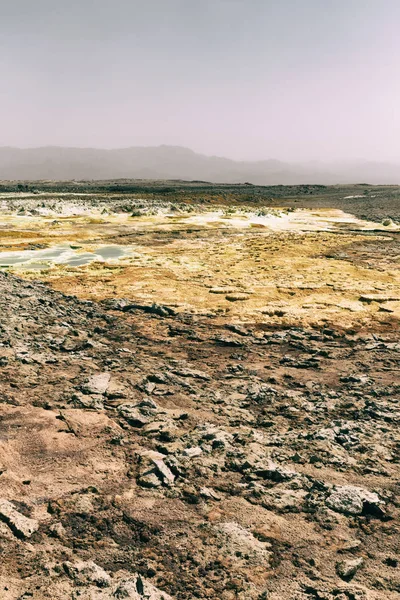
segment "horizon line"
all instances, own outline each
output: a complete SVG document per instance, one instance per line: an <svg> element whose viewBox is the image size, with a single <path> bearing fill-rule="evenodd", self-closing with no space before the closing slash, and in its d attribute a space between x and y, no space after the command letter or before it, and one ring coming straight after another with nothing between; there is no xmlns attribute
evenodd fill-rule
<svg viewBox="0 0 400 600"><path fill-rule="evenodd" d="M47 144L23 147L15 145L0 145L0 151L8 149L24 151L50 149L79 150L90 150L106 152L111 152L138 149L154 149L165 148L185 150L198 156L221 159L231 161L237 163L252 163L275 162L286 164L307 164L314 163L323 164L352 163L368 163L398 165L400 166L400 157L397 162L394 160L385 160L371 159L362 157L354 158L344 158L324 159L310 158L302 161L298 160L275 158L239 159L232 158L216 154L207 154L203 152L197 151L187 146L172 144L142 145L118 146L109 148L105 147Z"/></svg>

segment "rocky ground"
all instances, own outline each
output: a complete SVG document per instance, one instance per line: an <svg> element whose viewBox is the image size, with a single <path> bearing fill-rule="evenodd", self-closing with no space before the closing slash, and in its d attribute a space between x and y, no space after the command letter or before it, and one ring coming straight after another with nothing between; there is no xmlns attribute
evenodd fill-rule
<svg viewBox="0 0 400 600"><path fill-rule="evenodd" d="M167 200L154 195L92 193L76 196L76 192L32 193L0 193L0 269L7 268L7 252L20 258L22 253L31 255L33 266L16 264L9 267L26 278L44 281L54 289L67 293L72 289L78 297L95 301L125 297L146 304L156 302L168 305L183 313L222 316L232 320L282 326L334 326L339 322L344 328L397 323L400 317L400 214L392 212L394 218L368 222L336 209L287 208L245 204L232 197L236 204L226 205L221 197L218 204L199 203L199 196L183 201L178 193ZM70 264L66 260L46 265L40 262L40 252L55 252L61 245L76 256ZM104 247L124 254L120 259L102 262L97 260L79 267L79 257L92 256ZM335 202L338 191L334 189L313 202ZM292 202L303 202L303 196L293 196ZM342 201L345 194L358 190L341 189Z"/></svg>
<svg viewBox="0 0 400 600"><path fill-rule="evenodd" d="M355 215L360 218L380 222L387 219L400 221L400 186L392 185L370 185L366 184L327 186L321 185L257 186L250 183L240 184L217 184L201 181L114 180L116 181L34 181L30 182L0 181L0 203L3 194L16 193L24 196L26 200L22 203L15 199L15 207L26 209L32 194L51 197L55 200L66 194L79 199L92 206L110 207L110 201L115 208L130 210L132 197L137 197L139 206L145 200L140 209L169 204L178 204L210 206L221 203L230 207L234 205L250 205L254 207L327 208L336 208Z"/></svg>
<svg viewBox="0 0 400 600"><path fill-rule="evenodd" d="M193 600L394 600L400 598L399 542L400 368L399 312L400 308L398 188L378 186L267 188L168 183L148 184L117 183L84 185L86 196L78 197L81 183L41 183L41 194L26 184L0 186L0 251L30 250L67 242L87 250L106 243L132 246L132 255L119 261L76 267L57 265L42 271L4 269L0 277L0 600ZM244 199L267 215L270 206L339 207L375 222L369 232L354 228L353 221L331 230L280 230L185 224L181 214L210 210L202 204L229 205L229 219ZM154 216L160 210L177 211L178 219L167 223Z"/></svg>
<svg viewBox="0 0 400 600"><path fill-rule="evenodd" d="M2 599L60 599L107 600L116 598L188 600L194 598L257 600L378 600L400 598L398 556L399 410L399 339L393 327L374 331L343 332L338 328L267 328L249 323L246 327L212 318L183 315L163 305L141 305L121 300L94 303L58 293L41 284L0 273L1 408L0 433L1 472L0 479L0 595Z"/></svg>

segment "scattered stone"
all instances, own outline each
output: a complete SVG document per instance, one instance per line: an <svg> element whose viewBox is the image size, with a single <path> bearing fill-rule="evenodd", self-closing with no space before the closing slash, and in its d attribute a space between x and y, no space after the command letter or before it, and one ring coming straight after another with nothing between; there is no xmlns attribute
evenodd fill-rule
<svg viewBox="0 0 400 600"><path fill-rule="evenodd" d="M87 343L87 339L82 340L78 337L71 337L67 336L63 341L60 346L60 349L65 352L74 352L82 350L86 345Z"/></svg>
<svg viewBox="0 0 400 600"><path fill-rule="evenodd" d="M148 313L157 315L161 317L165 317L172 316L176 314L175 310L167 306L154 303L150 305L146 305L136 304L132 303L127 305L122 308L123 312L127 312L139 310Z"/></svg>
<svg viewBox="0 0 400 600"><path fill-rule="evenodd" d="M400 295L386 294L364 294L359 297L359 300L362 302L369 303L374 302L381 303L395 301L400 301Z"/></svg>
<svg viewBox="0 0 400 600"><path fill-rule="evenodd" d="M288 481L298 476L297 472L293 470L286 469L270 461L266 464L256 465L255 470L256 475L263 478L278 482Z"/></svg>
<svg viewBox="0 0 400 600"><path fill-rule="evenodd" d="M362 542L359 540L351 540L347 542L339 549L339 553L353 552L357 550L362 546Z"/></svg>
<svg viewBox="0 0 400 600"><path fill-rule="evenodd" d="M224 550L228 555L233 555L239 558L242 556L249 562L256 565L261 564L268 566L269 560L271 554L270 549L270 544L259 540L249 531L237 523L233 522L221 523L217 528L225 539L226 543Z"/></svg>
<svg viewBox="0 0 400 600"><path fill-rule="evenodd" d="M66 531L61 522L59 522L50 526L49 530L53 536L62 539L66 536Z"/></svg>
<svg viewBox="0 0 400 600"><path fill-rule="evenodd" d="M156 474L154 471L149 472L145 473L138 478L138 482L141 486L151 488L155 488L159 487L163 484L162 483L160 479Z"/></svg>
<svg viewBox="0 0 400 600"><path fill-rule="evenodd" d="M232 435L225 431L213 426L206 426L204 427L204 431L201 436L201 441L211 442L212 447L213 449L222 448L226 448L230 443L232 439Z"/></svg>
<svg viewBox="0 0 400 600"><path fill-rule="evenodd" d="M350 515L361 515L365 509L369 512L374 511L381 511L381 506L383 503L377 494L355 486L338 486L333 491L326 499L326 503L328 507L337 512Z"/></svg>
<svg viewBox="0 0 400 600"><path fill-rule="evenodd" d="M88 379L86 383L82 385L82 391L89 394L98 394L103 395L107 390L111 377L111 373L103 372L105 373L100 373L92 376Z"/></svg>
<svg viewBox="0 0 400 600"><path fill-rule="evenodd" d="M119 600L173 600L171 596L160 590L139 575L124 580L118 583L117 588L113 591L112 598Z"/></svg>
<svg viewBox="0 0 400 600"><path fill-rule="evenodd" d="M225 336L218 336L214 338L214 339L217 344L222 346L235 347L241 347L245 344L242 341L231 337Z"/></svg>
<svg viewBox="0 0 400 600"><path fill-rule="evenodd" d="M133 427L140 428L149 423L149 418L142 413L136 405L128 404L123 404L118 407L118 411L121 416L125 418L128 423Z"/></svg>
<svg viewBox="0 0 400 600"><path fill-rule="evenodd" d="M216 491L211 488L206 487L202 487L200 490L200 495L205 498L212 499L218 501L220 501L222 497Z"/></svg>
<svg viewBox="0 0 400 600"><path fill-rule="evenodd" d="M79 392L72 395L71 404L76 408L83 408L95 410L101 410L104 408L103 397L102 395L86 395Z"/></svg>
<svg viewBox="0 0 400 600"><path fill-rule="evenodd" d="M68 576L76 583L80 585L94 584L99 587L109 587L111 579L107 572L91 560L89 561L80 561L73 563L67 561L62 564Z"/></svg>
<svg viewBox="0 0 400 600"><path fill-rule="evenodd" d="M119 399L127 398L129 394L127 387L121 382L112 377L106 389L105 394L107 398L107 402L109 403L114 400Z"/></svg>
<svg viewBox="0 0 400 600"><path fill-rule="evenodd" d="M183 369L182 367L182 369L178 369L172 370L172 373L179 376L184 377L189 377L199 379L206 381L208 381L212 378L209 375L201 371L196 370L187 368Z"/></svg>
<svg viewBox="0 0 400 600"><path fill-rule="evenodd" d="M0 499L0 519L4 521L10 528L16 537L23 538L30 538L34 532L36 532L39 528L39 521L27 517L18 512L12 503L4 499Z"/></svg>
<svg viewBox="0 0 400 600"><path fill-rule="evenodd" d="M190 458L194 458L200 456L203 452L201 448L199 447L192 447L190 448L185 448L182 453L183 453L183 455Z"/></svg>
<svg viewBox="0 0 400 600"><path fill-rule="evenodd" d="M341 561L336 564L336 570L338 574L341 578L345 580L349 580L353 578L356 573L364 563L364 559L361 557L356 559Z"/></svg>
<svg viewBox="0 0 400 600"><path fill-rule="evenodd" d="M237 291L233 288L215 287L213 287L209 289L209 293L222 295L225 294L229 294L234 293Z"/></svg>
<svg viewBox="0 0 400 600"><path fill-rule="evenodd" d="M301 512L304 508L305 501L308 493L306 490L276 489L265 491L261 496L261 503L263 507L273 511L286 512L292 512L294 513Z"/></svg>
<svg viewBox="0 0 400 600"><path fill-rule="evenodd" d="M175 481L175 477L171 471L165 464L162 459L153 459L153 462L155 466L157 473L161 478L163 483L168 486L172 485Z"/></svg>
<svg viewBox="0 0 400 600"><path fill-rule="evenodd" d="M249 336L251 334L250 333L247 329L240 325L236 324L226 324L225 327L228 330L239 335L245 336Z"/></svg>
<svg viewBox="0 0 400 600"><path fill-rule="evenodd" d="M165 456L159 452L151 451L143 451L140 455L140 473L138 479L138 483L147 487L158 487L160 483L168 487L173 485L175 480L175 476L170 469L164 462ZM156 482L156 478L158 479L158 483Z"/></svg>
<svg viewBox="0 0 400 600"><path fill-rule="evenodd" d="M244 301L249 299L249 295L244 293L236 293L234 294L228 294L225 296L226 300L231 301L229 302Z"/></svg>

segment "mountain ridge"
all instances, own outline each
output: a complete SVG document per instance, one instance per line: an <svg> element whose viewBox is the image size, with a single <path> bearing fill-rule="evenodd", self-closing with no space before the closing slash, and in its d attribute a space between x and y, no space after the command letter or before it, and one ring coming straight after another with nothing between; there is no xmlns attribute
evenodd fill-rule
<svg viewBox="0 0 400 600"><path fill-rule="evenodd" d="M10 146L0 147L0 180L35 180L52 179L57 180L80 179L98 180L123 178L130 179L165 179L200 180L218 183L241 183L248 182L259 185L322 184L328 185L353 183L400 184L400 164L372 161L334 161L327 163L314 161L288 162L272 159L252 161L240 161L218 156L208 156L182 146L159 145L161 146L135 146L113 149L52 146L42 146L34 148L21 148Z"/></svg>

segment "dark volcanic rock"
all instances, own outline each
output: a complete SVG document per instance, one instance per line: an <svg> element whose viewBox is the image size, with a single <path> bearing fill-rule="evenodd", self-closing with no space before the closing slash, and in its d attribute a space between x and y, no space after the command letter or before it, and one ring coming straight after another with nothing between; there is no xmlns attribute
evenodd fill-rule
<svg viewBox="0 0 400 600"><path fill-rule="evenodd" d="M331 330L300 329L267 332L254 338L251 327L231 326L221 335L221 324L206 316L185 326L183 318L164 307L147 309L116 301L97 305L0 272L0 489L1 587L5 600L23 597L58 600L73 598L107 600L115 598L270 600L395 600L400 589L395 557L400 537L398 522L399 443L398 434L400 388L387 365L396 364L400 347L395 329L377 338Z"/></svg>

